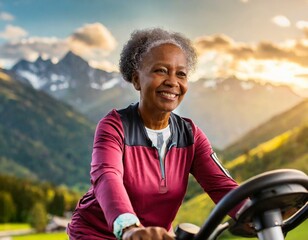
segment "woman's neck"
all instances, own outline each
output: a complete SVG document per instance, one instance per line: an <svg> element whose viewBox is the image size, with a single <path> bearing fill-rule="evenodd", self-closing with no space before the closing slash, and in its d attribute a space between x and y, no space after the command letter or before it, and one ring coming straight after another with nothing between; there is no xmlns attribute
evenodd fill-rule
<svg viewBox="0 0 308 240"><path fill-rule="evenodd" d="M169 122L170 112L164 112L157 114L152 113L148 113L142 109L139 108L138 111L140 115L145 126L150 129L156 130L163 129L167 127Z"/></svg>

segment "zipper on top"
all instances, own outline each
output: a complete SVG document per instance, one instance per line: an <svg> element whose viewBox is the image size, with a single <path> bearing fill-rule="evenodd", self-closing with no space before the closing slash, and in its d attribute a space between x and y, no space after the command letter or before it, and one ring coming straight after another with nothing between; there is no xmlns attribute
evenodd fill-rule
<svg viewBox="0 0 308 240"><path fill-rule="evenodd" d="M161 156L158 148L154 146L156 149L158 154L159 160L160 170L161 174L161 178L160 182L159 191L161 193L166 193L168 190L166 179L165 170L165 162L163 158ZM176 143L173 143L169 145L167 149L166 147L166 153L164 155L165 159L168 152L172 147L176 145Z"/></svg>

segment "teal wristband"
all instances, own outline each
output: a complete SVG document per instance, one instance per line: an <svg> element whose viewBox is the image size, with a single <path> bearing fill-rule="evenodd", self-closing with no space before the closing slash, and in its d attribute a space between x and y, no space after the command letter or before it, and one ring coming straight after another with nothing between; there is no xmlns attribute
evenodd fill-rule
<svg viewBox="0 0 308 240"><path fill-rule="evenodd" d="M122 239L123 229L134 225L138 226L140 225L140 221L139 220L134 214L129 213L125 213L120 215L116 218L116 219L113 224L113 232L117 239Z"/></svg>

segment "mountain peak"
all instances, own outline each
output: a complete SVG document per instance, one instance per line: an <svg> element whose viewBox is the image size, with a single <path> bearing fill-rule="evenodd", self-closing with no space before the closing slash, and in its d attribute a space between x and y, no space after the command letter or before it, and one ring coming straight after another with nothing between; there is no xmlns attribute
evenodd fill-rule
<svg viewBox="0 0 308 240"><path fill-rule="evenodd" d="M71 51L68 51L64 57L60 60L60 62L68 64L73 64L71 63L75 64L77 63L79 64L88 65L87 60L86 62L83 58Z"/></svg>
<svg viewBox="0 0 308 240"><path fill-rule="evenodd" d="M24 59L20 59L11 69L12 71L16 71L21 68L23 68L29 65L30 64L31 64L33 63L29 61Z"/></svg>
<svg viewBox="0 0 308 240"><path fill-rule="evenodd" d="M44 59L40 54L39 56L36 60L35 63L37 64L44 63L48 64L52 63L51 59Z"/></svg>
<svg viewBox="0 0 308 240"><path fill-rule="evenodd" d="M65 54L63 58L70 57L77 57L82 58L77 54L76 54L72 51L71 50L69 51Z"/></svg>

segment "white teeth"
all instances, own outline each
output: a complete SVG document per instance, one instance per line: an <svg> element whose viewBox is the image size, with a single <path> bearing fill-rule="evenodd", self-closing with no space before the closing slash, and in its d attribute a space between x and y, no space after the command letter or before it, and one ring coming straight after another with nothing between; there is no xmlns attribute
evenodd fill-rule
<svg viewBox="0 0 308 240"><path fill-rule="evenodd" d="M174 98L176 97L176 94L169 93L163 92L161 92L161 94L167 97Z"/></svg>

